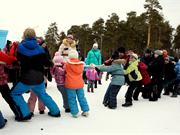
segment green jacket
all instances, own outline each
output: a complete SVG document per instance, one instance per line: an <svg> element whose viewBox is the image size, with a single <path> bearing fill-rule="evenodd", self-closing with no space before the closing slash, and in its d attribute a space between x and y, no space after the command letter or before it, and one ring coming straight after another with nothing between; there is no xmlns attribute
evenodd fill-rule
<svg viewBox="0 0 180 135"><path fill-rule="evenodd" d="M96 65L101 65L102 63L102 59L101 54L99 50L99 49L94 50L96 49L91 49L88 53L86 61L85 60L86 65L90 65L92 63Z"/></svg>
<svg viewBox="0 0 180 135"><path fill-rule="evenodd" d="M128 69L124 70L124 73L126 76L127 74L130 82L134 81L138 81L142 80L142 77L140 71L138 69L138 62L140 61L137 60L131 63L129 63L130 65L126 68ZM131 73L133 72L134 70L136 75L137 75L137 79L135 79L133 78Z"/></svg>

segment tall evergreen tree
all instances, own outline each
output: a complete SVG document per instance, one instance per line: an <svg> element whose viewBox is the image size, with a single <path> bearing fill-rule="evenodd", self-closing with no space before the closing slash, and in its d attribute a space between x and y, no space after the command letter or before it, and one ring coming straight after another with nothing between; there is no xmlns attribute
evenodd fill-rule
<svg viewBox="0 0 180 135"><path fill-rule="evenodd" d="M173 41L174 45L173 48L175 49L179 49L180 51L180 25L178 25L176 29L175 36Z"/></svg>
<svg viewBox="0 0 180 135"><path fill-rule="evenodd" d="M68 31L68 33L72 33L78 41L78 48L81 53L82 56L86 57L87 53L87 51L91 48L95 38L92 33L92 29L89 26L89 24L82 24L84 25L76 26L78 25L73 25Z"/></svg>
<svg viewBox="0 0 180 135"><path fill-rule="evenodd" d="M157 29L158 25L158 22L161 22L163 18L159 13L159 10L162 10L162 8L158 0L145 0L146 4L144 4L144 8L148 11L146 11L147 16L148 30L147 46L148 47L152 47L152 45L153 43L155 48L155 44L156 44L153 37L151 36L155 35L155 31L157 34L157 30L154 29Z"/></svg>
<svg viewBox="0 0 180 135"><path fill-rule="evenodd" d="M94 33L92 33L94 36L96 40L96 42L98 42L100 48L103 54L103 38L105 29L104 26L104 20L101 18L98 19L98 20L93 23L92 28L92 32Z"/></svg>
<svg viewBox="0 0 180 135"><path fill-rule="evenodd" d="M103 41L106 41L102 43L104 44L103 45L105 50L104 51L106 54L107 56L107 53L112 52L118 48L119 45L120 33L121 35L120 31L120 27L119 29L120 25L119 16L115 13L111 13L113 14L109 15L109 19L106 20L105 25L105 30L104 37Z"/></svg>
<svg viewBox="0 0 180 135"><path fill-rule="evenodd" d="M45 35L45 40L48 48L50 52L51 56L53 56L56 51L57 51L59 47L60 37L58 34L58 28L56 22L52 23L51 22L50 26L49 26L47 31Z"/></svg>

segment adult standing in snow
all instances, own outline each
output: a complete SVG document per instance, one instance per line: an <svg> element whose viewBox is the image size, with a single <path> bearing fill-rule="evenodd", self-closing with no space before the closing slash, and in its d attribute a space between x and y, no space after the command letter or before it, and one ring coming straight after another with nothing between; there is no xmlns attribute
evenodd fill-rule
<svg viewBox="0 0 180 135"><path fill-rule="evenodd" d="M151 81L152 80L151 86L153 87L153 91L150 92L154 94L149 94L152 95L154 96L150 97L150 101L157 101L159 97L160 98L161 97L161 93L163 89L163 85L164 69L164 63L163 52L160 50L155 50L154 53L152 62L150 63L148 69L152 77Z"/></svg>
<svg viewBox="0 0 180 135"><path fill-rule="evenodd" d="M86 61L86 65L94 64L95 65L101 65L102 63L102 59L100 50L98 48L98 44L96 43L94 43L92 49L88 52ZM97 79L95 82L95 88L97 88ZM99 71L96 69L98 73L99 76L100 71Z"/></svg>
<svg viewBox="0 0 180 135"><path fill-rule="evenodd" d="M30 96L28 100L28 104L32 115L34 115L34 111L37 99L38 99L38 106L39 114L44 114L45 112L45 106L42 101L38 98L37 98L36 94L32 91L30 91ZM52 81L52 77L50 71L50 67L44 67L44 78L45 88L47 88L47 80ZM43 48L47 57L49 61L51 61L51 57L50 56L49 51L43 39L37 38L37 41L39 45Z"/></svg>
<svg viewBox="0 0 180 135"><path fill-rule="evenodd" d="M60 56L61 54L66 62L68 59L68 57L69 51L74 50L76 50L76 41L74 39L73 35L67 35L67 36L63 41L59 48Z"/></svg>
<svg viewBox="0 0 180 135"><path fill-rule="evenodd" d="M123 67L121 63L117 63L117 61L113 61L118 59L119 59L119 56L118 51L115 51L111 58L113 59L113 60L112 64L109 66L99 66L100 71L107 72L112 75L112 78L110 83L106 91L106 93L104 97L103 102L104 106L108 106L111 109L115 109L117 106L117 96L120 89L122 85L124 85L125 82L124 73Z"/></svg>
<svg viewBox="0 0 180 135"><path fill-rule="evenodd" d="M48 114L51 116L55 117L59 117L60 115L60 111L57 105L51 97L45 92L44 75L43 71L45 66L51 66L52 63L49 61L42 47L38 45L36 38L36 34L33 28L27 28L24 32L23 36L24 40L22 42L18 47L17 52L17 59L19 60L21 69L21 73L20 80L17 84L12 90L11 95L22 117L14 118L18 121L26 120L31 119L31 114L29 108L22 95L24 93L31 89L41 100L44 104L50 110Z"/></svg>

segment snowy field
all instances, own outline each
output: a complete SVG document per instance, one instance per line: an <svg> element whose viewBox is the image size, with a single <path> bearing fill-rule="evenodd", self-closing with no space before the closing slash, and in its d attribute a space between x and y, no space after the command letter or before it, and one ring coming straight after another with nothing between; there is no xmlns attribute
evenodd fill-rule
<svg viewBox="0 0 180 135"><path fill-rule="evenodd" d="M51 95L61 109L61 118L54 118L47 115L48 110L46 108L46 114L40 115L36 107L35 116L29 121L25 122L16 122L14 119L13 114L1 96L0 98L1 102L0 109L8 122L4 129L0 130L0 135L180 135L180 96L177 98L172 98L168 96L164 96L157 102L150 102L146 100L139 96L139 101L133 101L133 106L128 108L124 108L121 106L124 101L124 95L127 89L126 85L122 87L118 95L118 106L116 110L111 110L107 108L102 105L102 100L105 92L110 81L105 81L103 78L102 83L104 85L98 85L98 87L95 91L95 93L86 93L86 86L84 87L86 96L90 107L90 114L88 118L80 116L77 118L73 118L69 113L65 113L62 104L62 100L61 95L57 89L54 81L48 84L47 92ZM26 100L29 96L29 94L24 94Z"/></svg>

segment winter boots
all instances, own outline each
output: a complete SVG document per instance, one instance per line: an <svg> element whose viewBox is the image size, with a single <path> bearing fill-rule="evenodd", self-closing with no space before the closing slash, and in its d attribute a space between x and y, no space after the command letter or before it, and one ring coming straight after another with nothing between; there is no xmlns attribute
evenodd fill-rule
<svg viewBox="0 0 180 135"><path fill-rule="evenodd" d="M88 87L87 92L90 92L95 93L94 92L94 90L95 89L91 88L91 91L90 91L90 87L89 89Z"/></svg>
<svg viewBox="0 0 180 135"><path fill-rule="evenodd" d="M81 115L85 117L88 117L89 115L89 113L87 112L82 112L82 114Z"/></svg>
<svg viewBox="0 0 180 135"><path fill-rule="evenodd" d="M128 107L133 105L132 102L127 102L121 105L124 107Z"/></svg>

